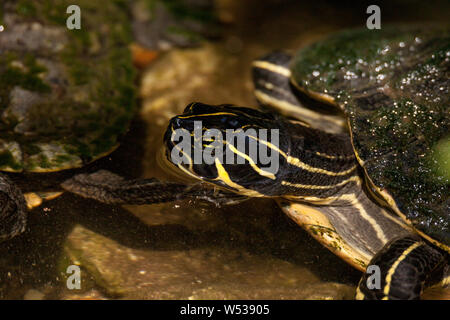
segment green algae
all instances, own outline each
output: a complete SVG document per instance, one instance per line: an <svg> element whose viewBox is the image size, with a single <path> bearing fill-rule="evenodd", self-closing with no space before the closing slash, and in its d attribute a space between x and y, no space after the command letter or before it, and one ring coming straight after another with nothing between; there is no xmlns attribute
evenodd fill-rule
<svg viewBox="0 0 450 320"><path fill-rule="evenodd" d="M6 150L7 151L0 152L0 166L7 166L12 168L13 169L18 171L22 169L22 164L17 162L16 160L10 151Z"/></svg>
<svg viewBox="0 0 450 320"><path fill-rule="evenodd" d="M33 153L27 154L31 150L39 150L36 144L44 142L61 144L68 155L58 155L53 159L54 165L42 154L40 163L21 164L26 170L57 169L75 154L85 162L89 162L113 149L127 129L135 110L135 91L134 84L135 74L128 46L132 39L131 28L127 11L128 0L116 0L103 3L84 0L78 1L77 5L81 8L81 30L67 30L66 25L66 8L73 3L66 1L45 0L37 2L21 1L16 3L16 13L22 17L24 22L37 21L43 25L63 30L67 41L62 50L49 56L46 52L27 53L8 50L0 56L0 111L5 109L9 103L9 92L16 86L42 95L45 99L28 110L27 136L14 130L18 122L1 123L0 138L9 141L18 141L24 154L24 162ZM43 76L47 70L36 62L38 55L64 66L62 71L66 73L65 95L56 97L52 91L53 87L45 81ZM0 167L17 169L18 158L14 163L5 158ZM11 65L11 61L18 61L25 66L25 71Z"/></svg>
<svg viewBox="0 0 450 320"><path fill-rule="evenodd" d="M0 56L0 110L3 110L9 103L9 93L12 88L16 86L32 91L43 93L47 93L50 92L50 87L39 78L39 74L45 71L45 67L38 65L34 57L30 55L26 55L23 60L23 65L25 66L24 70L21 69L12 65L12 62L18 60L18 55L11 53Z"/></svg>
<svg viewBox="0 0 450 320"><path fill-rule="evenodd" d="M437 176L442 177L447 180L450 180L450 136L447 136L438 141L433 148L433 152L430 161L430 167L435 170Z"/></svg>
<svg viewBox="0 0 450 320"><path fill-rule="evenodd" d="M450 33L448 29L439 27L420 27L390 26L377 31L362 29L344 31L299 51L292 66L293 77L299 86L315 92L325 93L333 97L335 101L349 116L354 146L371 179L377 187L388 192L394 199L399 208L413 224L418 229L444 244L450 244L450 183L445 173L446 161L441 159L447 154L436 147L450 131L449 93L450 43Z"/></svg>

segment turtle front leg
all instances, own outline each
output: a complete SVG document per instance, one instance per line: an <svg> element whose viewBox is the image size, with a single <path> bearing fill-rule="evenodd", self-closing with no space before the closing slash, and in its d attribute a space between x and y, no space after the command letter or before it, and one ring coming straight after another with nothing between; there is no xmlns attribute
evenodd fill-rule
<svg viewBox="0 0 450 320"><path fill-rule="evenodd" d="M442 281L448 272L447 257L436 249L426 243L418 237L412 236L408 236L402 238L396 239L386 244L384 248L372 258L369 266L376 266L371 268L371 272L365 273L358 286L356 299L361 300L412 300L419 299L424 288ZM377 266L380 274L377 276ZM379 276L379 280L375 278Z"/></svg>
<svg viewBox="0 0 450 320"><path fill-rule="evenodd" d="M127 180L120 176L105 170L101 170L90 174L79 174L64 182L61 185L65 190L86 198L94 199L101 202L109 204L151 204L169 202L178 200L191 199L201 200L211 202L218 206L237 203L247 199L246 197L230 192L211 187L201 183L192 184L188 184L169 182L163 182L153 178L149 179L139 179Z"/></svg>
<svg viewBox="0 0 450 320"><path fill-rule="evenodd" d="M23 232L26 226L27 211L25 199L20 189L9 179L5 176L0 174L0 241L8 240Z"/></svg>

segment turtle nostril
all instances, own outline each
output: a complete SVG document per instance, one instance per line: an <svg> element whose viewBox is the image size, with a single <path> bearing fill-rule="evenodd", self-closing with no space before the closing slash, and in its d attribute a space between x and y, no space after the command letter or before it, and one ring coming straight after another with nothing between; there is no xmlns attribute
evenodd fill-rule
<svg viewBox="0 0 450 320"><path fill-rule="evenodd" d="M184 119L177 116L172 119L172 129L174 130L185 129L189 131L190 131L193 129L194 123L189 119Z"/></svg>

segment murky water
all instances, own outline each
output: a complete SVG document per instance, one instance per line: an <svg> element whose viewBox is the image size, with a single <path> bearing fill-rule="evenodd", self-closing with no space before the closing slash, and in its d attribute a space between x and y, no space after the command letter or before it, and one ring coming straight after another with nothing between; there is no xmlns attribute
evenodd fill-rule
<svg viewBox="0 0 450 320"><path fill-rule="evenodd" d="M352 299L360 274L313 240L309 235L288 219L271 200L251 200L239 205L218 208L212 205L188 201L156 205L134 206L112 206L66 194L30 211L28 228L24 234L0 245L0 298L7 299L189 299ZM142 74L140 86L140 110L121 146L111 155L92 164L84 170L93 171L104 168L127 177L156 177L163 180L175 178L158 166L158 157L167 120L181 111L191 100L214 104L229 103L255 107L250 76L250 61L272 50L282 48L293 51L341 28L365 25L367 3L320 1L305 3L298 1L225 1L219 1L221 18L229 22L223 26L223 39L192 49L174 49L158 57ZM449 13L419 1L399 1L382 8L382 23L393 21L446 21ZM66 285L67 267L73 263L81 266L82 285L80 290L69 290Z"/></svg>

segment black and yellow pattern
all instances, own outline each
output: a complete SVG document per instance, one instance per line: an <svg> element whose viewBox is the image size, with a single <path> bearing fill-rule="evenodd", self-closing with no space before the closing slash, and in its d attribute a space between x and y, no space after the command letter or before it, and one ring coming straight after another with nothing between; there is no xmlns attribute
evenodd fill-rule
<svg viewBox="0 0 450 320"><path fill-rule="evenodd" d="M294 121L252 109L228 105L212 106L200 103L192 103L186 108L184 113L171 119L165 135L166 154L170 162L172 151L178 146L172 139L175 130L183 129L189 132L192 149L177 151L182 153L186 161L174 164L185 173L201 181L191 186L175 183L165 183L151 179L126 181L116 177L110 178L107 173L76 176L62 185L67 190L108 203L130 203L134 204L163 202L189 198L203 199L220 204L231 203L251 197L270 197L278 200L282 208L289 216L329 249L362 272L371 264L378 264L383 278L381 290L370 290L365 285L366 274L361 281L357 295L357 299L406 299L419 297L424 286L442 280L446 273L445 265L446 253L441 253L416 237L413 229L372 197L353 152L349 138L341 134L331 134ZM247 137L269 148L276 156L279 166L277 172L268 172L263 165L249 155L246 150L240 150L227 141L223 141L223 152L229 151L235 154L235 161L241 156L242 164L228 163L217 157L213 164L195 163L192 156L195 139L194 121L201 121L201 147L207 148L212 139L203 136L208 128L214 128L226 135L226 129L279 129L279 144L274 144L268 139L263 140L256 136ZM413 269L418 274L410 279L403 279ZM209 188L201 182L213 185L218 188Z"/></svg>
<svg viewBox="0 0 450 320"><path fill-rule="evenodd" d="M284 52L274 52L253 62L252 67L252 72L254 84L254 94L258 101L263 107L267 107L282 114L290 116L300 120L306 125L322 130L333 133L339 133L346 132L344 117L340 114L333 112L324 115L323 110L315 110L306 106L297 96L300 93L294 93L291 89L291 73L290 66L292 57ZM318 97L324 101L327 102L326 97Z"/></svg>
<svg viewBox="0 0 450 320"><path fill-rule="evenodd" d="M356 299L418 299L425 287L439 283L448 285L450 277L448 246L448 180L441 179L429 188L433 175L425 166L429 144L448 132L448 109L442 101L448 101L448 96L440 92L448 87L448 79L442 71L448 67L448 37L434 41L436 34L402 30L398 35L394 28L368 35L364 30L347 33L304 49L297 56L293 67L290 56L279 51L253 62L253 72L256 99L263 108L269 108L289 117L231 105L212 106L200 103L190 103L182 114L171 119L164 138L167 158L181 171L201 182L192 188L160 183L156 185L120 182L106 187L88 176L67 182L64 188L89 197L115 199L120 197L120 203L145 198L146 203L170 201L169 191L180 192L180 197L214 198L223 199L230 195L242 197L237 201L252 197L268 197L277 200L284 212L330 250L362 272L369 266L377 266L380 272L380 287L370 289L367 284L368 274L364 275L358 287ZM211 151L216 140L207 133L213 128L225 138L228 130L254 133L245 135L243 148L226 139L218 143L221 152L211 153L214 162L194 161L195 147ZM405 58L397 64L389 64L389 72L380 74L377 55L385 44L395 44L394 54L400 52ZM412 80L408 89L409 98L415 99L417 92L432 93L437 105L422 101L414 104L398 100L402 93L398 86L403 80ZM250 152L251 142L270 151L270 159L278 163L275 170ZM172 136L179 130L186 130L189 148L181 148ZM423 83L413 77L416 71L436 81ZM416 69L417 62L436 52L426 63L430 68ZM258 130L277 130L276 143L273 135L257 135ZM164 200L155 196L155 187L160 187L165 196ZM337 111L330 111L330 107L338 107L348 115L348 121ZM319 105L306 105L306 96L323 104ZM416 208L414 219L402 210ZM233 161L226 161L218 155L231 154ZM377 72L372 79L359 71ZM211 190L215 192L200 193L199 186ZM182 157L182 162L175 161L173 152ZM388 140L393 136L400 138L399 143ZM408 148L396 149L400 142ZM435 134L428 138L424 129ZM389 90L379 84L392 84ZM418 44L414 35L423 36ZM366 70L372 62L376 64L373 69ZM418 123L425 123L424 128L417 129ZM352 39L356 43L346 42L341 39ZM431 215L421 213L428 208ZM430 199L430 190L437 190ZM420 102L427 107L420 110ZM438 70L432 75L429 70Z"/></svg>
<svg viewBox="0 0 450 320"><path fill-rule="evenodd" d="M273 197L283 195L294 197L302 196L329 195L334 194L334 188L342 187L349 182L357 182L357 164L347 137L338 135L332 135L274 116L269 113L263 113L253 109L238 107L229 105L211 106L199 103L193 103L187 107L183 114L174 118L170 122L165 138L168 157L178 145L170 139L176 130L184 129L190 132L192 139L191 144L192 148L183 154L187 161L177 165L180 169L197 178L222 185L238 192L256 196L266 196ZM223 154L230 152L235 154L235 158L230 165L223 161L217 162L212 166L208 166L203 163L193 164L192 156L195 152L194 124L197 120L203 124L202 135L209 128L220 130L224 139ZM246 146L254 142L260 147L264 146L270 151L271 157L279 163L277 172L267 172L263 166L255 161L247 154L225 139L228 130L247 131L252 128L257 132L261 129L276 129L279 133L279 142L275 144L269 139L264 140L252 135L247 136ZM245 158L245 164L239 164L238 158ZM323 141L322 145L315 145L316 141ZM207 141L208 137L202 140Z"/></svg>
<svg viewBox="0 0 450 320"><path fill-rule="evenodd" d="M358 269L364 271L371 264L379 265L383 278L383 290L370 290L364 285L365 275L362 280L357 293L357 299L390 299L417 298L427 281L442 279L444 270L430 279L426 276L444 263L445 255L414 237L414 231L397 216L372 198L354 154L349 138L341 134L330 134L301 123L252 109L228 105L212 106L200 103L192 103L186 108L184 113L171 119L165 135L166 155L171 161L171 152L178 146L172 139L175 130L183 129L189 132L192 149L176 151L183 153L184 162L175 164L180 170L193 177L209 184L215 185L219 189L212 189L200 184L189 186L177 183L164 183L153 179L126 181L103 172L89 175L78 175L62 186L73 192L108 203L156 203L191 198L203 199L218 204L232 203L250 197L270 197L278 200L282 208L292 219L333 252ZM246 153L227 141L223 141L223 152L229 151L235 154L234 162L241 156L242 164L228 163L217 157L213 164L193 163L194 138L194 121L201 121L202 147L207 148L212 139L203 136L208 128L214 128L226 135L226 129L279 129L279 144L274 144L268 139L263 140L256 136L247 137L269 148L276 156L279 166L277 172L268 172L263 165ZM407 281L401 277L418 267L422 273Z"/></svg>
<svg viewBox="0 0 450 320"><path fill-rule="evenodd" d="M246 159L244 164L228 163L217 157L211 166L204 163L194 164L192 160L193 148L183 152L187 162L175 164L183 171L195 178L214 184L223 189L250 197L269 197L288 200L283 207L287 214L314 236L319 234L318 240L356 267L363 270L373 255L395 236L409 234L410 230L400 219L376 204L367 196L362 187L363 180L348 137L344 135L327 133L302 124L252 109L228 105L212 106L194 102L188 106L183 114L173 118L170 122L165 139L169 161L173 148L177 147L171 138L175 130L183 129L188 130L192 139L191 143L194 147L194 121L203 121L202 134L208 128L219 129L225 137L226 129L279 129L279 142L276 146L270 139L262 140L257 137L253 137L258 143L268 146L276 155L279 166L277 172L269 174L262 165L245 153L249 149L239 150L225 141L223 153L229 150ZM315 212L309 218L314 221L305 220L306 212ZM322 232L317 230L326 230L327 236Z"/></svg>
<svg viewBox="0 0 450 320"><path fill-rule="evenodd" d="M419 299L424 287L432 285L439 281L446 276L446 256L432 247L419 238L410 236L396 239L389 243L380 251L375 255L370 264L378 266L381 272L380 279L379 288L369 288L367 284L368 274L364 274L358 286L356 298L362 300L408 300Z"/></svg>

